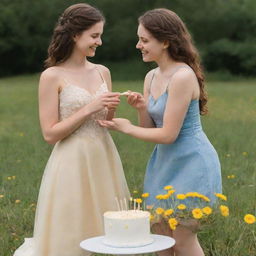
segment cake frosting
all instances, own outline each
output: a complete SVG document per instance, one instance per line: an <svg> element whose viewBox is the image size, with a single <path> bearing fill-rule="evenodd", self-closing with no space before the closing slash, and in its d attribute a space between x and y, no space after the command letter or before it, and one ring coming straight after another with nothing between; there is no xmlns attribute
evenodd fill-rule
<svg viewBox="0 0 256 256"><path fill-rule="evenodd" d="M104 224L105 236L103 240L103 243L109 246L118 247L136 247L143 246L149 244L153 242L153 238L150 234L150 213L146 211L136 210L130 210L126 211L110 211L104 213Z"/></svg>

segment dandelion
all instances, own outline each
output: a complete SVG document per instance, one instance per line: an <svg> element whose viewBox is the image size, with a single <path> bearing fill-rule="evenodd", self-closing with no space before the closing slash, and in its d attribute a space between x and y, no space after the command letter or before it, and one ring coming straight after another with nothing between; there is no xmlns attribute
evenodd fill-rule
<svg viewBox="0 0 256 256"><path fill-rule="evenodd" d="M204 207L202 210L204 214L209 215L212 213L212 209L211 208L207 206L208 207Z"/></svg>
<svg viewBox="0 0 256 256"><path fill-rule="evenodd" d="M142 199L138 198L134 200L139 204L143 203L142 202Z"/></svg>
<svg viewBox="0 0 256 256"><path fill-rule="evenodd" d="M168 193L169 197L170 196L175 193L175 192L174 188L173 190L169 190Z"/></svg>
<svg viewBox="0 0 256 256"><path fill-rule="evenodd" d="M21 202L22 201L18 199L14 201L16 202L15 203L17 204Z"/></svg>
<svg viewBox="0 0 256 256"><path fill-rule="evenodd" d="M9 176L8 175L7 180L12 180L12 178L13 177Z"/></svg>
<svg viewBox="0 0 256 256"><path fill-rule="evenodd" d="M215 196L225 201L227 201L227 197L224 195L220 193L215 193Z"/></svg>
<svg viewBox="0 0 256 256"><path fill-rule="evenodd" d="M2 194L1 193L0 198L4 198L4 195Z"/></svg>
<svg viewBox="0 0 256 256"><path fill-rule="evenodd" d="M16 180L16 176L12 176L13 181L15 178Z"/></svg>
<svg viewBox="0 0 256 256"><path fill-rule="evenodd" d="M250 214L246 214L244 217L244 221L248 224L252 224L255 223L256 219L256 217L254 215Z"/></svg>
<svg viewBox="0 0 256 256"><path fill-rule="evenodd" d="M159 207L159 209L158 207L155 211L158 215L162 215L164 213L164 209Z"/></svg>
<svg viewBox="0 0 256 256"><path fill-rule="evenodd" d="M229 158L231 155L232 154L225 154L227 155L225 156Z"/></svg>
<svg viewBox="0 0 256 256"><path fill-rule="evenodd" d="M167 216L171 215L175 212L174 211L173 209L167 209L166 211L165 209L164 215Z"/></svg>
<svg viewBox="0 0 256 256"><path fill-rule="evenodd" d="M175 230L178 224L178 221L174 218L170 218L168 221L169 225L171 229L171 230Z"/></svg>
<svg viewBox="0 0 256 256"><path fill-rule="evenodd" d="M201 219L203 217L203 213L201 209L200 208L196 208L192 210L192 214L195 219Z"/></svg>
<svg viewBox="0 0 256 256"><path fill-rule="evenodd" d="M164 200L163 195L160 194L155 197L155 198L159 200L163 200L163 198Z"/></svg>
<svg viewBox="0 0 256 256"><path fill-rule="evenodd" d="M224 205L220 205L220 208L219 206L222 216L226 217L229 216L229 208L228 207Z"/></svg>
<svg viewBox="0 0 256 256"><path fill-rule="evenodd" d="M164 189L165 190L169 190L173 188L171 185L167 185L169 186L165 186Z"/></svg>
<svg viewBox="0 0 256 256"><path fill-rule="evenodd" d="M176 197L177 199L182 200L186 199L186 195L184 194L177 194Z"/></svg>
<svg viewBox="0 0 256 256"><path fill-rule="evenodd" d="M242 154L243 156L247 156L248 154L248 152L243 152Z"/></svg>
<svg viewBox="0 0 256 256"><path fill-rule="evenodd" d="M143 197L141 198L145 198L149 197L149 193L143 193L141 196Z"/></svg>
<svg viewBox="0 0 256 256"><path fill-rule="evenodd" d="M176 207L180 210L182 210L186 209L186 205L182 204L180 204Z"/></svg>
<svg viewBox="0 0 256 256"><path fill-rule="evenodd" d="M168 194L164 194L166 195L162 195L163 199L165 200L169 199L170 195Z"/></svg>

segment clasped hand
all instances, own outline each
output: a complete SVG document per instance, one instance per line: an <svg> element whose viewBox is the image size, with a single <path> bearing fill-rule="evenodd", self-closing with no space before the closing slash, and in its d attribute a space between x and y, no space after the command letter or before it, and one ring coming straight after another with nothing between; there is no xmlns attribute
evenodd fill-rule
<svg viewBox="0 0 256 256"><path fill-rule="evenodd" d="M120 131L124 133L129 133L129 131L132 126L131 122L127 119L121 118L114 118L111 120L98 120L98 123L103 127L105 127L109 129ZM127 100L128 104L129 104L136 109L139 110L146 108L146 102L142 94L135 92L128 91L126 92L119 94L127 97Z"/></svg>
<svg viewBox="0 0 256 256"><path fill-rule="evenodd" d="M116 92L108 92L99 96L93 101L89 104L88 105L91 113L95 113L102 110L102 109L106 108L109 110L116 109L120 102L120 93Z"/></svg>

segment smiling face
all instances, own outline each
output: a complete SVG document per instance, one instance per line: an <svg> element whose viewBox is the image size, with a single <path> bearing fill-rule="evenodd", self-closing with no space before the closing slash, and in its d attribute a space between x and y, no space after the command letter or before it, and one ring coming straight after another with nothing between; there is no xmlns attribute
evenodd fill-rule
<svg viewBox="0 0 256 256"><path fill-rule="evenodd" d="M96 49L97 47L102 45L101 34L102 36L104 24L101 20L101 22L99 22L90 27L89 29L84 31L80 34L75 36L74 39L75 43L74 50L78 51L86 57L92 57L95 55Z"/></svg>
<svg viewBox="0 0 256 256"><path fill-rule="evenodd" d="M141 24L139 24L138 28L137 33L139 40L136 46L136 48L140 50L142 53L142 57L144 62L150 62L159 60L166 52L168 46L166 43L158 41L157 39L153 37L151 33Z"/></svg>

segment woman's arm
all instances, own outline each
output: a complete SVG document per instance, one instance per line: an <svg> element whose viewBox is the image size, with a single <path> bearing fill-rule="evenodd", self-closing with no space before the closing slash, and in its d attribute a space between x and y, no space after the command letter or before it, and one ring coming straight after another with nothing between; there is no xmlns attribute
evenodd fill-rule
<svg viewBox="0 0 256 256"><path fill-rule="evenodd" d="M81 126L81 125L90 115L99 111L104 108L110 103L116 102L118 94L107 93L99 97L91 103L83 107L69 117L61 121L59 119L59 93L61 86L61 82L56 72L52 67L43 72L40 78L39 87L39 115L41 127L44 139L50 144L54 144L58 141L63 139L68 136Z"/></svg>
<svg viewBox="0 0 256 256"><path fill-rule="evenodd" d="M144 128L133 125L126 119L115 119L111 122L103 122L102 125L111 129L117 130L125 133L139 139L151 142L162 144L168 144L173 143L176 139L179 133L181 128L190 103L194 93L195 87L198 87L197 81L195 79L193 72L185 70L180 70L173 76L172 81L169 87L168 94L168 98L164 115L163 126L162 128Z"/></svg>
<svg viewBox="0 0 256 256"><path fill-rule="evenodd" d="M147 110L148 101L150 92L149 91L150 85L152 78L154 70L150 70L152 71L148 72L145 78L144 83L144 90L143 95L139 94L141 93L131 92L127 99L127 102L133 107L137 110L138 114L138 122L140 127L150 128L151 127L155 127L154 123L149 114Z"/></svg>

